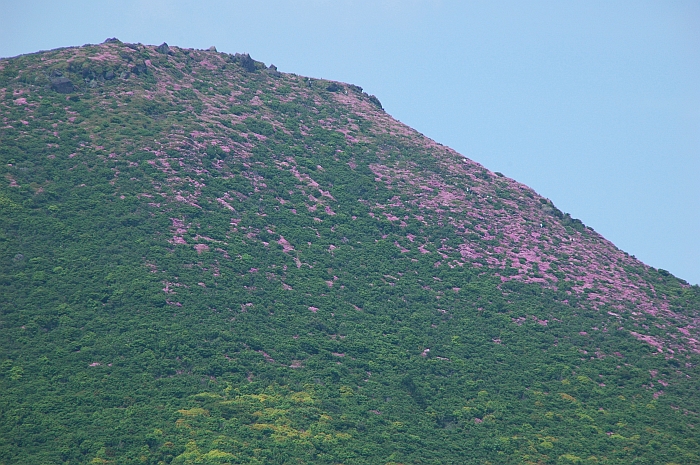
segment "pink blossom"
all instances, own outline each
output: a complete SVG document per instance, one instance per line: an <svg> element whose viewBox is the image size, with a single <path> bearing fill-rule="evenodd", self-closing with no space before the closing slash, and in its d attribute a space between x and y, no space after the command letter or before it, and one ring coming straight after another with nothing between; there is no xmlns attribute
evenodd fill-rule
<svg viewBox="0 0 700 465"><path fill-rule="evenodd" d="M99 366L102 364L98 362L94 362L90 364L89 363L89 367L94 367Z"/></svg>
<svg viewBox="0 0 700 465"><path fill-rule="evenodd" d="M308 307L308 308L311 312L316 313L319 309L319 308L312 306Z"/></svg>
<svg viewBox="0 0 700 465"><path fill-rule="evenodd" d="M401 253L405 253L410 252L410 250L405 248L398 243L398 241L394 241L394 245L400 249Z"/></svg>
<svg viewBox="0 0 700 465"><path fill-rule="evenodd" d="M630 330L630 334L640 341L646 342L646 343L651 345L656 348L658 352L663 352L663 343L658 340L654 337L649 335L644 335Z"/></svg>
<svg viewBox="0 0 700 465"><path fill-rule="evenodd" d="M205 244L198 244L194 245L194 247L195 251L196 250L198 254L202 254L201 253L209 250L209 246Z"/></svg>

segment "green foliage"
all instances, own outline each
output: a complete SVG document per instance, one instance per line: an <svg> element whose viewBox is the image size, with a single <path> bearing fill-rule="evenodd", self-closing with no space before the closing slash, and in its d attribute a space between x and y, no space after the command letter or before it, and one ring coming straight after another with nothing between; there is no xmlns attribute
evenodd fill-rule
<svg viewBox="0 0 700 465"><path fill-rule="evenodd" d="M672 358L633 338L614 317L591 307L590 300L571 291L577 282L555 286L500 279L517 274L518 259L497 276L476 262L435 266L442 248L457 248L465 239L487 242L476 228L461 235L445 221L426 222L410 204L392 222L374 206L410 200L395 187L379 181L371 168L385 162L387 152L401 165L451 181L453 175L430 151L404 137L379 131L378 123L336 103L342 89L331 90L292 75L274 76L215 61L213 52L173 50L172 55L156 54L136 45L112 44L46 53L76 83L84 75L99 84L79 91L73 101L17 76L51 72L36 55L1 61L0 86L22 91L29 105L14 104L14 93L0 102L11 124L0 131L0 463L174 463L344 463L697 463L700 446L697 430L697 354L679 351ZM681 316L700 309L700 292L661 270L629 268L669 299L669 308ZM87 58L68 60L77 51L94 54L109 46L121 61L97 65ZM574 231L587 229L545 201L538 208ZM129 70L150 56L149 72L100 81L109 70ZM500 212L516 193L500 184L495 204ZM426 247L425 252L400 250L409 234ZM649 317L647 324L663 337L662 320ZM348 86L352 94L377 105L356 86ZM485 169L474 177L491 180Z"/></svg>

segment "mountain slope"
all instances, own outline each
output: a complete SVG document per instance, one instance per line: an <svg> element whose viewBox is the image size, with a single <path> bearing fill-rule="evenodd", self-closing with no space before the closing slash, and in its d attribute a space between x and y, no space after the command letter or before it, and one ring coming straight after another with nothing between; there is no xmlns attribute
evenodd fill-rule
<svg viewBox="0 0 700 465"><path fill-rule="evenodd" d="M379 101L356 86L281 73L244 55L108 42L100 45L63 49L0 60L1 121L0 248L1 369L0 463L577 463L698 463L697 376L699 289L634 259L527 187L487 169L399 123L384 112Z"/></svg>

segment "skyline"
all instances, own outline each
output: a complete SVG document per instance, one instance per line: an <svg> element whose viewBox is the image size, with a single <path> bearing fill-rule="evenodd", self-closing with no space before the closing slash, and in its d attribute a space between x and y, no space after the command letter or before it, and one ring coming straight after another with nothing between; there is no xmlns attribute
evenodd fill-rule
<svg viewBox="0 0 700 465"><path fill-rule="evenodd" d="M521 5L515 2L383 1L378 2L306 0L296 2L262 1L250 6L240 2L193 2L164 0L100 6L81 1L64 6L42 2L0 6L0 56L5 57L47 49L101 42L112 36L124 41L207 49L212 44L223 53L248 52L254 58L285 72L358 84L378 97L390 115L493 171L498 171L531 187L629 253L656 268L663 268L694 285L700 283L700 132L700 7L692 2L594 3L564 5L550 2Z"/></svg>

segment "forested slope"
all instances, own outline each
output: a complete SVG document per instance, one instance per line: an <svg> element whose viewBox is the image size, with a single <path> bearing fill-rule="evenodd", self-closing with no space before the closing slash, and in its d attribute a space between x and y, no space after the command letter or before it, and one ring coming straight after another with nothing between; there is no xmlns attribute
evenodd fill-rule
<svg viewBox="0 0 700 465"><path fill-rule="evenodd" d="M108 41L104 44L62 49L0 60L0 464L163 463L322 463L333 464L424 463L700 463L698 376L700 289L631 257L527 187L479 165L394 120L382 110L380 102L357 86L281 73L245 55Z"/></svg>

